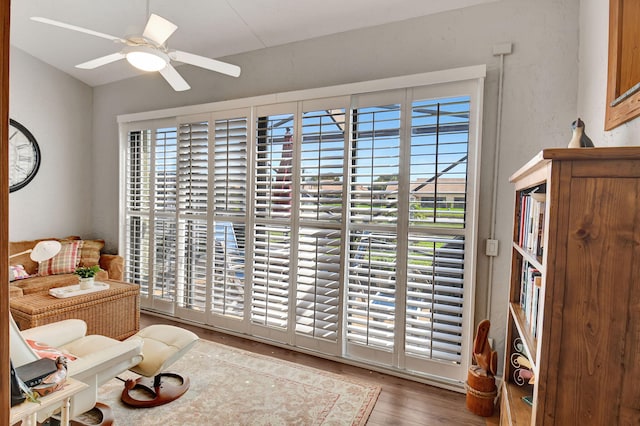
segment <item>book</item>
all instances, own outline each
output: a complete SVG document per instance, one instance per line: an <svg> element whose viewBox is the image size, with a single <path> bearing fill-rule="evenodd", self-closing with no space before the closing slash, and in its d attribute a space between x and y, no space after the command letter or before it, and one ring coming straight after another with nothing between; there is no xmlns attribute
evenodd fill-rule
<svg viewBox="0 0 640 426"><path fill-rule="evenodd" d="M533 406L533 395L528 395L523 397L522 396L522 400L527 404L530 406Z"/></svg>
<svg viewBox="0 0 640 426"><path fill-rule="evenodd" d="M546 194L543 192L534 192L530 193L521 193L520 198L520 206L517 219L518 227L517 242L520 247L536 256L541 257L543 252L544 240L546 201Z"/></svg>
<svg viewBox="0 0 640 426"><path fill-rule="evenodd" d="M42 358L15 368L16 374L28 387L33 387L39 385L45 377L58 370L55 360L48 358Z"/></svg>

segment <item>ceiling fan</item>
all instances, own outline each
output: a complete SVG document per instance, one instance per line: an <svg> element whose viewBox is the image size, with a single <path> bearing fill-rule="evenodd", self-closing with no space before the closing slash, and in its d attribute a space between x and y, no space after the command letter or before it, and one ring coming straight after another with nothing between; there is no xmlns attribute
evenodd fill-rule
<svg viewBox="0 0 640 426"><path fill-rule="evenodd" d="M42 17L30 17L35 21L107 39L124 45L123 49L119 52L104 56L76 65L77 68L86 69L93 69L125 58L133 66L144 71L158 71L176 92L190 89L189 85L171 64L172 60L178 61L235 77L239 77L241 70L238 66L213 59L182 51L168 49L165 43L178 27L171 22L155 14L151 14L148 20L142 35L122 38Z"/></svg>

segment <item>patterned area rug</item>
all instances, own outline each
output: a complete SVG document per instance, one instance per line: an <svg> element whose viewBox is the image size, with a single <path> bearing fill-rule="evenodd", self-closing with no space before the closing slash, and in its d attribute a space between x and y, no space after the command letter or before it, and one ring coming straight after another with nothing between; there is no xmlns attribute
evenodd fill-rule
<svg viewBox="0 0 640 426"><path fill-rule="evenodd" d="M119 401L123 385L120 380L114 379L99 388L99 400L111 406L116 425L277 425L365 425L380 392L380 386L354 379L207 341L201 340L187 354L168 368L172 372L178 372L190 377L191 387L181 398L162 406L150 408L130 408ZM138 377L128 371L119 376L124 379Z"/></svg>

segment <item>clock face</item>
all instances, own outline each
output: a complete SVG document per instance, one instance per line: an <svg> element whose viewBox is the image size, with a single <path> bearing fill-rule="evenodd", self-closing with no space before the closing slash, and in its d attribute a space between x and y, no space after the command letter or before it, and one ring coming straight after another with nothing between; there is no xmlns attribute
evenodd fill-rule
<svg viewBox="0 0 640 426"><path fill-rule="evenodd" d="M9 178L10 192L13 192L26 186L35 176L38 170L40 163L40 150L34 136L21 124L11 119L9 129Z"/></svg>

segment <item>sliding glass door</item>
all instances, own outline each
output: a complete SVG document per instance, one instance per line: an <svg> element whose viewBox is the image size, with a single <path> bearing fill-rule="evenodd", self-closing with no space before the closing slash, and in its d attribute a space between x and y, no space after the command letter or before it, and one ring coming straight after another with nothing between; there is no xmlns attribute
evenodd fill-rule
<svg viewBox="0 0 640 426"><path fill-rule="evenodd" d="M127 124L126 137L124 234L127 280L140 283L144 308L331 356L346 357L393 370L432 376L459 383L464 380L470 354L477 208L479 85L473 81L279 103L177 117L171 127L165 121Z"/></svg>

